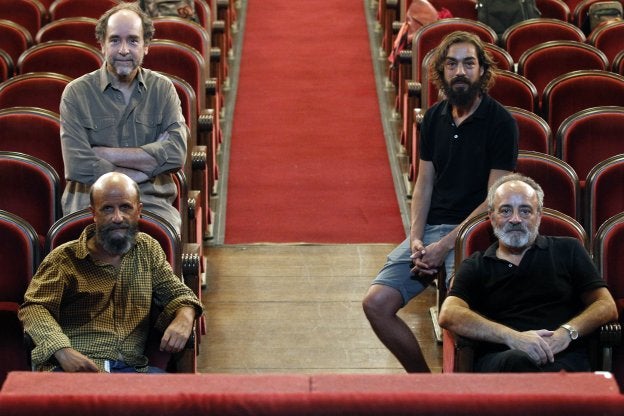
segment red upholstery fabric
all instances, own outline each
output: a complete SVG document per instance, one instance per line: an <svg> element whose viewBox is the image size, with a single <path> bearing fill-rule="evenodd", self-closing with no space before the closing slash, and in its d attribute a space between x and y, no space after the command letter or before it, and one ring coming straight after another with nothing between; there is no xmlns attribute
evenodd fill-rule
<svg viewBox="0 0 624 416"><path fill-rule="evenodd" d="M622 50L614 57L611 70L616 73L620 75L624 75L624 50Z"/></svg>
<svg viewBox="0 0 624 416"><path fill-rule="evenodd" d="M574 71L574 72L562 75L551 82L544 91L543 106L543 115L554 133L558 131L560 124L568 117L581 110L592 107L605 106L624 106L624 77L607 71ZM582 172L577 170L580 179L584 181L587 171ZM554 154L561 155L560 150L556 148Z"/></svg>
<svg viewBox="0 0 624 416"><path fill-rule="evenodd" d="M17 63L17 73L38 72L54 72L63 74L73 78L77 78L83 75L99 68L103 63L104 59L100 51L96 48L85 43L71 40L64 41L52 41L34 45L22 53Z"/></svg>
<svg viewBox="0 0 624 416"><path fill-rule="evenodd" d="M585 218L586 228L592 238L603 223L612 216L624 211L624 155L617 155L595 165L588 175L586 183L585 204Z"/></svg>
<svg viewBox="0 0 624 416"><path fill-rule="evenodd" d="M0 151L0 208L18 215L32 225L38 234L41 249L48 230L61 215L60 208L60 198L59 177L50 165L35 157L26 154Z"/></svg>
<svg viewBox="0 0 624 416"><path fill-rule="evenodd" d="M516 107L507 107L507 108L518 124L519 136L519 150L535 151L547 154L551 153L553 139L551 130L546 121L536 114L524 109Z"/></svg>
<svg viewBox="0 0 624 416"><path fill-rule="evenodd" d="M98 18L105 12L119 3L117 0L55 0L49 7L50 15L52 20L57 20L62 18L83 16L84 17Z"/></svg>
<svg viewBox="0 0 624 416"><path fill-rule="evenodd" d="M39 373L11 373L0 394L0 405L7 416L31 414L67 415L80 414L151 415L155 414L180 415L210 414L227 415L393 415L523 415L532 414L555 415L619 415L624 402L613 379L597 374L563 374L515 375L511 374L483 375L472 374L384 375L323 375L311 376L274 374L266 375L165 375L161 376Z"/></svg>
<svg viewBox="0 0 624 416"><path fill-rule="evenodd" d="M497 72L497 76L492 87L488 90L490 95L505 106L511 106L520 108L536 113L538 108L538 95L537 90L531 81L524 77L510 71L506 71L502 70Z"/></svg>
<svg viewBox="0 0 624 416"><path fill-rule="evenodd" d="M585 42L586 38L582 31L573 24L557 19L538 18L527 20L514 24L505 31L502 36L502 43L515 61L519 61L521 55L530 48L546 41L565 40L581 42Z"/></svg>
<svg viewBox="0 0 624 416"><path fill-rule="evenodd" d="M98 48L100 46L95 37L95 27L97 20L89 17L69 17L52 21L41 28L37 33L35 37L36 43L40 43L57 40L74 40L83 42Z"/></svg>
<svg viewBox="0 0 624 416"><path fill-rule="evenodd" d="M615 21L595 29L590 35L588 41L599 49L604 52L610 62L612 62L617 54L624 49L623 38L624 40L624 21Z"/></svg>
<svg viewBox="0 0 624 416"><path fill-rule="evenodd" d="M0 150L20 152L34 156L50 164L59 175L61 189L65 187L64 166L60 143L60 123L58 114L43 109L31 107L17 107L0 110L0 129L2 133L0 141Z"/></svg>
<svg viewBox="0 0 624 416"><path fill-rule="evenodd" d="M58 113L62 93L67 84L71 81L71 78L65 75L49 72L33 72L15 76L0 85L0 108L21 107L36 107L43 108Z"/></svg>
<svg viewBox="0 0 624 416"><path fill-rule="evenodd" d="M32 39L41 27L44 20L45 13L45 9L39 1L35 0L0 0L0 19L5 19L10 20L24 27L30 34Z"/></svg>
<svg viewBox="0 0 624 416"><path fill-rule="evenodd" d="M39 262L39 246L35 230L21 218L8 212L0 210L0 269L0 334L0 383L2 383L9 371L29 371L29 359L28 354L23 346L23 328L17 317L18 306L23 302L23 296Z"/></svg>
<svg viewBox="0 0 624 416"><path fill-rule="evenodd" d="M541 153L526 151L521 151L518 158L516 171L532 178L538 182L543 189L545 194L544 199L544 206L557 210L575 219L580 219L581 215L580 208L580 193L578 176L571 166L559 159L553 156Z"/></svg>
<svg viewBox="0 0 624 416"><path fill-rule="evenodd" d="M20 55L33 44L33 38L27 29L11 20L4 19L0 19L0 49L2 49L9 54L14 64L16 64Z"/></svg>
<svg viewBox="0 0 624 416"><path fill-rule="evenodd" d="M557 152L562 160L570 164L578 174L581 185L583 187L588 174L592 167L604 160L617 154L624 153L624 142L621 137L624 130L624 108L596 108L583 110L571 116L561 124L557 137ZM614 89L609 94L617 94ZM619 98L624 100L624 96Z"/></svg>
<svg viewBox="0 0 624 416"><path fill-rule="evenodd" d="M565 41L549 41L537 45L525 51L518 60L518 73L529 79L535 86L538 92L538 96L541 96L547 84L558 76L572 71L589 69L604 70L608 68L608 62L604 53L592 46L581 42Z"/></svg>
<svg viewBox="0 0 624 416"><path fill-rule="evenodd" d="M550 18L557 19L561 20L565 22L569 21L571 13L570 9L567 4L560 0L536 0L536 5L541 14L541 18Z"/></svg>
<svg viewBox="0 0 624 416"><path fill-rule="evenodd" d="M594 240L593 249L595 261L603 277L609 286L609 290L614 298L618 308L620 325L624 324L624 278L624 262L621 261L624 256L624 213L619 213L608 220L600 227ZM620 345L613 350L613 372L623 391L624 389L624 347Z"/></svg>

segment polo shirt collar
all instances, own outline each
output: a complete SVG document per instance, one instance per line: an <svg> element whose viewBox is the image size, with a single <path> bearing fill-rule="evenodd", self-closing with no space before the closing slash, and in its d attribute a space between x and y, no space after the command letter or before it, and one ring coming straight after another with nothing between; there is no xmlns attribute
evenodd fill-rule
<svg viewBox="0 0 624 416"><path fill-rule="evenodd" d="M487 118L488 113L487 109L488 105L491 99L488 94L482 93L482 97L481 102L473 114L468 118L478 118L483 119ZM449 101L445 99L442 110L439 114L443 117L451 117L451 105Z"/></svg>
<svg viewBox="0 0 624 416"><path fill-rule="evenodd" d="M536 248L543 250L548 248L548 240L543 236L538 234L538 235L533 245L529 249L528 251L532 250ZM497 241L489 246L484 253L484 257L487 257L497 259L496 255L496 251L499 246L499 242Z"/></svg>

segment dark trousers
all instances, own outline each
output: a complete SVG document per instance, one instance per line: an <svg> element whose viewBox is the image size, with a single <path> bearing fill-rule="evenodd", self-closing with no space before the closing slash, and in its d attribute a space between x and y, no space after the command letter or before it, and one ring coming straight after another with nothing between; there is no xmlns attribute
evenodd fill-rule
<svg viewBox="0 0 624 416"><path fill-rule="evenodd" d="M553 363L547 363L543 365L539 365L532 360L526 353L518 350L508 350L500 352L485 353L476 359L474 365L474 371L487 373L498 372L557 372L561 371L576 372L580 372L591 371L588 357L585 353L578 351L564 351L556 355Z"/></svg>

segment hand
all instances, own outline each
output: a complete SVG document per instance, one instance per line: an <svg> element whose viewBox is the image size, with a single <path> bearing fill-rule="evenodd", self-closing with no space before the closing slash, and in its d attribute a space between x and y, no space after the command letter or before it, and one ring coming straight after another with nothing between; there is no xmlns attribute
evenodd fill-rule
<svg viewBox="0 0 624 416"><path fill-rule="evenodd" d="M443 267L444 262L449 250L441 240L428 245L428 246L418 251L413 251L412 257L414 264L412 272L424 275L435 275L438 271L439 267Z"/></svg>
<svg viewBox="0 0 624 416"><path fill-rule="evenodd" d="M176 316L166 329L161 340L160 350L171 353L176 353L183 350L189 338L193 328L195 315L195 310L190 307L183 307L177 310Z"/></svg>
<svg viewBox="0 0 624 416"><path fill-rule="evenodd" d="M98 372L100 371L93 361L79 352L71 348L62 348L53 354L65 372Z"/></svg>
<svg viewBox="0 0 624 416"><path fill-rule="evenodd" d="M431 276L437 273L437 269L431 269L429 265L422 260L427 253L424 245L421 240L416 239L411 242L411 249L412 253L410 257L412 260L413 268L412 266L411 272L417 275L426 276Z"/></svg>
<svg viewBox="0 0 624 416"><path fill-rule="evenodd" d="M553 331L545 330L537 330L533 331L517 332L513 339L507 345L512 349L523 351L528 354L531 359L535 361L539 366L554 361L554 354L547 340L549 338L553 336Z"/></svg>
<svg viewBox="0 0 624 416"><path fill-rule="evenodd" d="M567 331L564 328L560 328L552 333L552 336L544 338L553 352L554 355L566 349L569 345L571 341L570 337Z"/></svg>

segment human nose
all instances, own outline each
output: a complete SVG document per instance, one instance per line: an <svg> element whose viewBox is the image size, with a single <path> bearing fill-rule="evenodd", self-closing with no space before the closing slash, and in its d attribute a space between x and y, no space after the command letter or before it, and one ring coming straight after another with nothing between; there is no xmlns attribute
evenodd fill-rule
<svg viewBox="0 0 624 416"><path fill-rule="evenodd" d="M115 223L119 223L123 222L123 217L122 213L120 209L115 209L113 213L112 220Z"/></svg>
<svg viewBox="0 0 624 416"><path fill-rule="evenodd" d="M129 53L129 50L127 42L123 41L120 43L119 52L121 55L125 55Z"/></svg>
<svg viewBox="0 0 624 416"><path fill-rule="evenodd" d="M464 64L462 62L458 62L456 68L456 75L464 75L466 72Z"/></svg>
<svg viewBox="0 0 624 416"><path fill-rule="evenodd" d="M522 219L518 210L513 210L511 217L509 218L509 222L516 224L522 222Z"/></svg>

